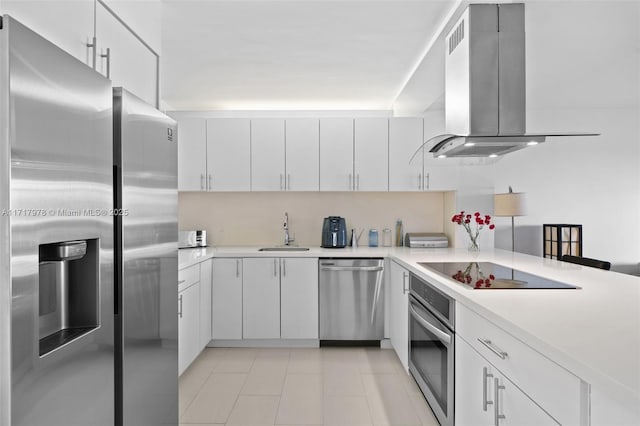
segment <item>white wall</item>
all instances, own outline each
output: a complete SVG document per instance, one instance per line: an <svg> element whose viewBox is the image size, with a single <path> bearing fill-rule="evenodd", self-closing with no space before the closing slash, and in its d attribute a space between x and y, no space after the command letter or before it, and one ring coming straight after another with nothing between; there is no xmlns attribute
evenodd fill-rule
<svg viewBox="0 0 640 426"><path fill-rule="evenodd" d="M619 270L627 265L636 271L640 257L640 134L639 127L640 83L639 53L640 41L640 3L625 1L572 1L554 2L526 1L527 95L527 130L532 133L542 130L573 131L595 131L602 134L598 137L549 138L546 143L505 156L495 166L495 192L506 192L509 184L518 192L527 192L528 216L516 218L516 251L542 255L541 226L545 223L574 223L583 225L583 256L610 260ZM506 224L497 228L496 247L510 248L510 227Z"/></svg>

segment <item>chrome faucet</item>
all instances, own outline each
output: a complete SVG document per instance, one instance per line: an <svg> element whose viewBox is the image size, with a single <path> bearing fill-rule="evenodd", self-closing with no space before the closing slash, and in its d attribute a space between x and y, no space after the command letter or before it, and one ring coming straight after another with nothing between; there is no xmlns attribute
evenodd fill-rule
<svg viewBox="0 0 640 426"><path fill-rule="evenodd" d="M291 242L295 242L295 239L290 236L288 223L289 221L288 214L289 213L285 212L284 225L283 224L284 230L284 244L285 246L289 246Z"/></svg>

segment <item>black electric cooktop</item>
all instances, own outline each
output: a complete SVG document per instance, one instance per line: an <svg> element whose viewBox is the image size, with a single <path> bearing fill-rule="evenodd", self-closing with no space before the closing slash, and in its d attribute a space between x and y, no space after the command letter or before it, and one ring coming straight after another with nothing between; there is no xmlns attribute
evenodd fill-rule
<svg viewBox="0 0 640 426"><path fill-rule="evenodd" d="M473 289L579 289L579 287L535 275L493 263L487 262L419 262L418 264L425 268L435 271L449 278L457 281Z"/></svg>

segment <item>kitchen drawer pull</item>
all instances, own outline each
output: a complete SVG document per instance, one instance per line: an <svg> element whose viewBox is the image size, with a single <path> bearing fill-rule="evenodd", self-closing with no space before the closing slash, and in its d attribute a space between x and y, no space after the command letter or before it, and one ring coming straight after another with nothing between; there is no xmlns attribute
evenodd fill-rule
<svg viewBox="0 0 640 426"><path fill-rule="evenodd" d="M209 172L208 177L208 190L212 190L212 176Z"/></svg>
<svg viewBox="0 0 640 426"><path fill-rule="evenodd" d="M408 274L407 272L403 272L403 294L407 294L409 291L409 289L407 285L406 285L408 281Z"/></svg>
<svg viewBox="0 0 640 426"><path fill-rule="evenodd" d="M200 176L200 182L201 190L204 190L205 188L205 183L204 185L205 178L204 174L201 173Z"/></svg>
<svg viewBox="0 0 640 426"><path fill-rule="evenodd" d="M422 179L422 175L423 174L419 173L418 178L418 188L419 190L422 189L422 183L423 185Z"/></svg>
<svg viewBox="0 0 640 426"><path fill-rule="evenodd" d="M180 280L179 279L178 284L182 284L187 281L185 280Z"/></svg>
<svg viewBox="0 0 640 426"><path fill-rule="evenodd" d="M493 401L489 401L487 398L488 391L487 388L488 382L488 378L492 378L493 374L489 373L487 367L483 367L483 411L487 412L487 406L493 404Z"/></svg>
<svg viewBox="0 0 640 426"><path fill-rule="evenodd" d="M428 173L425 175L426 179L426 189L430 189L430 173Z"/></svg>
<svg viewBox="0 0 640 426"><path fill-rule="evenodd" d="M359 271L366 272L370 272L383 271L383 267L351 267L343 266L345 267L327 266L322 266L321 269L327 271L344 271L361 272Z"/></svg>
<svg viewBox="0 0 640 426"><path fill-rule="evenodd" d="M236 260L236 277L239 277L240 275L240 260L238 260L240 259Z"/></svg>
<svg viewBox="0 0 640 426"><path fill-rule="evenodd" d="M282 263L282 274L285 278L286 276L286 259L283 258L281 259Z"/></svg>
<svg viewBox="0 0 640 426"><path fill-rule="evenodd" d="M499 399L499 394L500 390L504 390L505 386L499 384L499 379L495 377L494 382L494 402L495 400L494 409L494 425L499 426L499 421L506 418L505 414L500 414Z"/></svg>
<svg viewBox="0 0 640 426"><path fill-rule="evenodd" d="M287 188L288 186L287 190L291 191L291 176L289 173L287 176Z"/></svg>
<svg viewBox="0 0 640 426"><path fill-rule="evenodd" d="M491 340L478 338L477 340L481 343L500 358L502 359L506 359L508 357L508 353L503 351L492 344Z"/></svg>
<svg viewBox="0 0 640 426"><path fill-rule="evenodd" d="M182 318L183 316L183 297L181 294L179 297L179 308L178 312L179 318Z"/></svg>
<svg viewBox="0 0 640 426"><path fill-rule="evenodd" d="M274 277L277 277L277 259L274 258L273 262L274 268Z"/></svg>
<svg viewBox="0 0 640 426"><path fill-rule="evenodd" d="M359 174L358 172L356 179L356 188L359 192L360 188L360 184L359 186L360 179L359 178Z"/></svg>
<svg viewBox="0 0 640 426"><path fill-rule="evenodd" d="M283 174L280 174L280 189L282 192L283 188Z"/></svg>

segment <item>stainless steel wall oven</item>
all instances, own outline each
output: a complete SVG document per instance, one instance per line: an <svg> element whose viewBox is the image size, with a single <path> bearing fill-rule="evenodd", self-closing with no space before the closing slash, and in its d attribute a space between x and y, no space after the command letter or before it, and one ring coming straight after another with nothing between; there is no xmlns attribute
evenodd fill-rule
<svg viewBox="0 0 640 426"><path fill-rule="evenodd" d="M454 300L441 292L428 282L411 274L410 279L409 314L409 369L441 425L454 425L454 321L455 307Z"/></svg>

